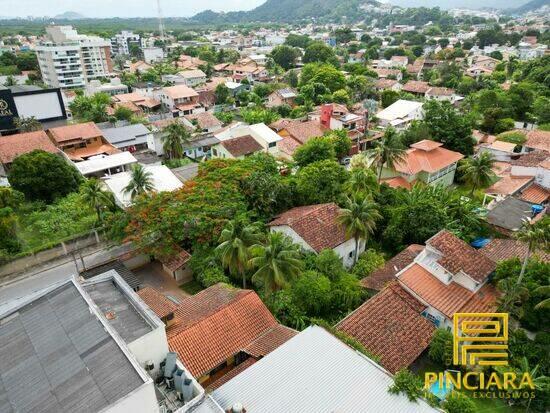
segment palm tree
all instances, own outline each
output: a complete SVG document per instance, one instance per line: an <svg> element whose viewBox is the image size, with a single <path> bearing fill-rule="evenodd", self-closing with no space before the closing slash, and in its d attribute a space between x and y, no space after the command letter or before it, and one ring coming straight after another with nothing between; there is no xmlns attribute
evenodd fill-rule
<svg viewBox="0 0 550 413"><path fill-rule="evenodd" d="M376 177L372 171L368 169L360 167L352 168L350 172L350 177L346 184L347 189L349 193L354 194L359 193L370 194L377 190L377 186Z"/></svg>
<svg viewBox="0 0 550 413"><path fill-rule="evenodd" d="M396 132L393 128L388 128L385 133L383 138L376 143L374 148L368 151L367 152L367 157L371 159L372 164L377 166L378 172L378 183L381 182L382 171L384 166L388 168L393 169L397 163L401 162L405 159L406 153L402 146L402 144Z"/></svg>
<svg viewBox="0 0 550 413"><path fill-rule="evenodd" d="M545 388L550 385L550 377L545 376L544 374L539 371L539 364L532 368L530 367L528 359L524 356L520 361L519 365L517 369L515 369L518 377L526 373L527 372L531 378L534 386L535 390L540 390ZM528 412L532 399L530 397L526 408L526 412Z"/></svg>
<svg viewBox="0 0 550 413"><path fill-rule="evenodd" d="M533 293L543 295L547 296L550 296L550 285L544 285L546 286L541 286L535 289ZM534 308L538 310L539 309L550 309L550 298L546 298L537 304Z"/></svg>
<svg viewBox="0 0 550 413"><path fill-rule="evenodd" d="M21 132L27 132L38 131L43 129L42 124L33 116L29 117L19 117L14 119L14 123L16 128Z"/></svg>
<svg viewBox="0 0 550 413"><path fill-rule="evenodd" d="M382 218L378 210L378 205L368 196L360 193L350 198L346 198L346 207L340 210L339 222L345 227L347 235L353 237L355 241L355 245L354 264L358 259L358 253L360 240L362 239L366 242L369 235L373 233L376 227L376 221Z"/></svg>
<svg viewBox="0 0 550 413"><path fill-rule="evenodd" d="M130 181L126 187L124 188L123 192L127 194L129 193L132 200L137 196L154 190L154 185L152 181L152 176L151 172L145 170L141 164L135 164L131 170L131 177Z"/></svg>
<svg viewBox="0 0 550 413"><path fill-rule="evenodd" d="M476 189L488 186L493 182L495 175L492 169L494 163L494 159L491 153L487 152L483 152L476 157L467 158L459 167L459 172L463 173L463 178L466 183L471 186L471 195L472 197Z"/></svg>
<svg viewBox="0 0 550 413"><path fill-rule="evenodd" d="M302 268L301 254L299 250L299 246L293 243L289 237L281 233L275 232L271 232L265 245L257 244L251 247L250 250L253 257L249 262L252 267L257 269L252 278L253 283L262 283L267 295L288 285L290 281L298 276Z"/></svg>
<svg viewBox="0 0 550 413"><path fill-rule="evenodd" d="M104 190L99 180L92 178L86 181L82 186L82 195L85 202L96 211L98 221L102 221L101 210L103 206L104 208L106 199Z"/></svg>
<svg viewBox="0 0 550 413"><path fill-rule="evenodd" d="M190 143L191 136L186 127L178 121L174 121L164 128L162 138L163 148L169 159L178 159L183 158L186 146Z"/></svg>
<svg viewBox="0 0 550 413"><path fill-rule="evenodd" d="M523 261L521 271L516 284L520 285L523 279L528 262L529 259L532 252L538 249L548 251L550 244L550 218L545 218L533 224L525 219L520 230L516 235L515 238L527 245L527 251Z"/></svg>
<svg viewBox="0 0 550 413"><path fill-rule="evenodd" d="M242 276L243 288L246 288L246 272L249 267L250 253L249 247L262 241L262 235L259 228L259 224L250 224L241 218L237 218L229 221L223 230L220 237L219 244L216 250L220 257L223 267L227 269L234 276Z"/></svg>

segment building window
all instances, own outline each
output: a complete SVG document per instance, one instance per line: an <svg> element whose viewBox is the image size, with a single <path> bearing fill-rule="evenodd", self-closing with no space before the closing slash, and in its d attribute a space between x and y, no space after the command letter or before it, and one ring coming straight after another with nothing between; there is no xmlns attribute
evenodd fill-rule
<svg viewBox="0 0 550 413"><path fill-rule="evenodd" d="M350 251L348 255L349 258L353 258L354 254L354 251Z"/></svg>
<svg viewBox="0 0 550 413"><path fill-rule="evenodd" d="M276 142L273 142L269 143L268 147L271 148L276 147Z"/></svg>

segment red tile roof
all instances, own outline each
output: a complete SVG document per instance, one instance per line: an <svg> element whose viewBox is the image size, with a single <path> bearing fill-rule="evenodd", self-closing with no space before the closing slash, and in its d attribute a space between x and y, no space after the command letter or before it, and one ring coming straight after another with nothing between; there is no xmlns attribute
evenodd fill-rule
<svg viewBox="0 0 550 413"><path fill-rule="evenodd" d="M524 145L527 147L545 151L550 152L550 131L532 130L527 133L527 140Z"/></svg>
<svg viewBox="0 0 550 413"><path fill-rule="evenodd" d="M534 150L536 151L529 152L525 154L522 154L520 158L515 160L512 160L511 163L513 165L529 167L534 167L538 166L542 163L550 158L550 152L539 150Z"/></svg>
<svg viewBox="0 0 550 413"><path fill-rule="evenodd" d="M485 190L485 193L489 194L506 195L512 195L520 190L530 183L533 179L533 177L526 177L522 176L520 177L508 175L505 175L498 181Z"/></svg>
<svg viewBox="0 0 550 413"><path fill-rule="evenodd" d="M424 248L424 246L415 244L409 246L398 254L385 263L383 267L373 272L370 276L366 277L361 280L361 285L366 288L374 290L382 290L389 282L394 281L397 273L413 262L415 258Z"/></svg>
<svg viewBox="0 0 550 413"><path fill-rule="evenodd" d="M159 318L163 318L167 316L172 313L174 313L178 306L161 293L152 287L147 286L142 288L138 292L138 294L143 301L148 305Z"/></svg>
<svg viewBox="0 0 550 413"><path fill-rule="evenodd" d="M312 121L291 121L285 124L284 128L288 133L291 136L296 140L302 144L315 137L320 137L324 135L325 130L318 121Z"/></svg>
<svg viewBox="0 0 550 413"><path fill-rule="evenodd" d="M414 180L413 182L408 182L404 177L400 176L397 177L382 179L382 183L384 183L393 188L403 188L409 190L411 189L414 184Z"/></svg>
<svg viewBox="0 0 550 413"><path fill-rule="evenodd" d="M182 249L175 255L169 258L160 260L164 266L172 272L176 271L180 269L190 260L191 256L188 252Z"/></svg>
<svg viewBox="0 0 550 413"><path fill-rule="evenodd" d="M429 141L424 140L407 150L405 159L401 162L396 163L395 168L398 171L409 175L413 175L422 171L433 173L438 171L458 161L465 157L461 153L448 150L428 143Z"/></svg>
<svg viewBox="0 0 550 413"><path fill-rule="evenodd" d="M102 132L97 126L94 122L86 122L88 123L83 123L63 126L49 129L48 131L51 137L58 143L62 143L66 141L77 140L84 140L92 138L97 137L103 136Z"/></svg>
<svg viewBox="0 0 550 413"><path fill-rule="evenodd" d="M207 392L211 392L229 381L245 370L252 365L257 361L254 357L250 357L225 374L207 386Z"/></svg>
<svg viewBox="0 0 550 413"><path fill-rule="evenodd" d="M514 239L499 239L497 238L492 240L479 251L496 263L506 260L517 258L524 259L528 249L526 244ZM540 250L532 251L532 254L537 256L542 262L550 263L550 254Z"/></svg>
<svg viewBox="0 0 550 413"><path fill-rule="evenodd" d="M257 142L255 138L250 135L243 136L227 140L221 142L221 144L232 156L237 157L244 156L263 150L263 148L261 144Z"/></svg>
<svg viewBox="0 0 550 413"><path fill-rule="evenodd" d="M298 332L288 327L279 324L266 331L260 336L246 347L244 351L253 357L260 358L265 356L296 335Z"/></svg>
<svg viewBox="0 0 550 413"><path fill-rule="evenodd" d="M426 92L427 95L436 96L451 96L454 94L454 90L452 89L447 88L443 87L430 87Z"/></svg>
<svg viewBox="0 0 550 413"><path fill-rule="evenodd" d="M219 365L245 348L267 331L277 326L277 322L255 292L247 290L238 290L228 293L219 291L225 289L236 290L226 285L218 284L183 301L176 313L176 324L167 329L168 341L171 350L177 352L183 363L195 377L200 377ZM214 290L214 302L202 301L212 294L204 292L210 289ZM197 309L199 313L192 314L187 318L191 309ZM229 300L219 300L223 295Z"/></svg>
<svg viewBox="0 0 550 413"><path fill-rule="evenodd" d="M349 335L359 341L370 351L380 357L380 364L393 374L412 364L428 346L431 341L435 326L420 314L426 307L407 292L396 282L394 282L363 304L337 325L337 329Z"/></svg>
<svg viewBox="0 0 550 413"><path fill-rule="evenodd" d="M479 282L484 282L487 278L495 269L495 264L478 251L448 231L443 230L428 240L426 244L442 253L443 256L437 262L451 273L455 274L462 271L475 280Z"/></svg>
<svg viewBox="0 0 550 413"><path fill-rule="evenodd" d="M44 131L33 131L35 132L22 133L14 135L4 136L0 136L0 162L4 164L9 164L13 162L15 158L23 154L31 152L34 150L41 150L52 153L57 153L58 150Z"/></svg>
<svg viewBox="0 0 550 413"><path fill-rule="evenodd" d="M430 88L430 84L429 86L428 82L420 81L410 80L403 86L402 91L412 93L425 94Z"/></svg>
<svg viewBox="0 0 550 413"><path fill-rule="evenodd" d="M443 146L443 144L441 143L425 139L411 145L410 144L411 148L418 149L420 150L429 152L434 150Z"/></svg>
<svg viewBox="0 0 550 413"><path fill-rule="evenodd" d="M331 249L343 243L350 238L346 234L345 228L337 221L340 214L340 208L334 203L328 203L326 204L313 205L298 207L294 208L281 214L268 224L270 227L281 226L288 226L294 230L312 249L318 252L324 249Z"/></svg>
<svg viewBox="0 0 550 413"><path fill-rule="evenodd" d="M550 191L539 185L534 183L523 191L520 198L525 201L535 204L541 204L547 201L550 197Z"/></svg>
<svg viewBox="0 0 550 413"><path fill-rule="evenodd" d="M184 116L191 121L196 120L198 125L201 129L205 129L223 125L223 123L218 119L210 112L203 112L201 113Z"/></svg>
<svg viewBox="0 0 550 413"><path fill-rule="evenodd" d="M421 266L418 264L414 264L399 275L399 280L402 285L416 294L422 301L435 308L451 320L454 313L461 312L465 308L477 312L491 312L493 307L488 303L475 299L470 304L470 302L476 294L454 282L447 285L442 282Z"/></svg>
<svg viewBox="0 0 550 413"><path fill-rule="evenodd" d="M177 85L163 88L163 93L172 99L177 99L197 97L199 96L197 92L191 88L185 85Z"/></svg>

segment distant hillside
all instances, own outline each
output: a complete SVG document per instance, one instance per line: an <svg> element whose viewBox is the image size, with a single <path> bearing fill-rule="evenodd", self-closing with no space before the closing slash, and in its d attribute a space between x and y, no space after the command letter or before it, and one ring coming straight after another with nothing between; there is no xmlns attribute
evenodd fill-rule
<svg viewBox="0 0 550 413"><path fill-rule="evenodd" d="M481 8L495 8L499 9L512 8L516 8L525 4L529 0L487 0L483 1L475 0L389 0L388 2L395 5L403 7L439 7L443 9L462 8L480 9Z"/></svg>
<svg viewBox="0 0 550 413"><path fill-rule="evenodd" d="M72 20L79 20L86 19L86 17L76 12L68 11L61 14L54 16L55 19Z"/></svg>
<svg viewBox="0 0 550 413"><path fill-rule="evenodd" d="M202 23L213 22L221 23L236 22L264 21L283 22L296 21L310 19L314 18L319 19L327 19L347 17L354 20L364 12L359 7L365 4L380 4L372 0L268 0L263 4L249 12L240 12L218 13L208 10L194 16L191 20Z"/></svg>
<svg viewBox="0 0 550 413"><path fill-rule="evenodd" d="M533 0L513 10L513 13L518 14L522 14L527 12L536 10L544 6L550 6L550 0Z"/></svg>

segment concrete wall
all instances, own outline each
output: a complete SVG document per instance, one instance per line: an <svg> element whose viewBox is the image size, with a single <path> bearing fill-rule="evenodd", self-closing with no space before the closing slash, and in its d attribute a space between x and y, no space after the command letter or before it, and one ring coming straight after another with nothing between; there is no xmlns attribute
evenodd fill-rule
<svg viewBox="0 0 550 413"><path fill-rule="evenodd" d="M140 386L140 387L125 397L119 400L103 411L106 413L120 413L135 412L154 413L159 412L159 406L156 398L154 385L152 380Z"/></svg>
<svg viewBox="0 0 550 413"><path fill-rule="evenodd" d="M166 356L169 351L164 325L163 325L156 328L152 331L144 335L128 344L128 347L144 370L147 362L151 360L154 364L154 368L150 373L154 378L159 371L160 363L165 360Z"/></svg>

